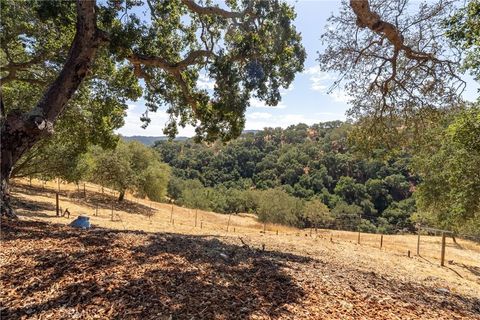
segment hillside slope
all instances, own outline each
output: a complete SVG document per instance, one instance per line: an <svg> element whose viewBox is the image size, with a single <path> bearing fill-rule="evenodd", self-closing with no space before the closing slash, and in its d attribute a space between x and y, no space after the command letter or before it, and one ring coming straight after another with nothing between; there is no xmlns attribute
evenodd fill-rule
<svg viewBox="0 0 480 320"><path fill-rule="evenodd" d="M449 240L447 250L448 266L441 268L435 258L438 252L438 237L422 237L421 257L407 258L405 250L414 248L416 236L385 236L382 251L377 247L378 235L362 234L361 246L356 243L357 233L323 230L318 233L269 225L263 233L263 226L250 216L231 216L199 211L197 228L194 224L195 211L173 206L175 223L169 223L172 205L151 203L130 197L123 205L115 204L115 221L111 221L110 208L114 198L106 189L103 195L95 185L86 185L86 200L72 185L61 185L61 205L70 209L73 215L69 219L55 216L52 182L43 189L34 183L31 187L24 183L16 183L14 191L15 204L21 220L17 222L2 221L2 252L0 258L2 319L35 318L69 319L74 318L163 319L453 319L480 319L480 247L476 244L459 239L457 246ZM89 214L95 226L91 231L81 231L65 226L78 214ZM98 206L98 216L91 216Z"/></svg>
<svg viewBox="0 0 480 320"><path fill-rule="evenodd" d="M65 226L30 221L18 222L2 221L2 239L4 247L1 260L2 312L3 319L34 318L81 318L162 319L272 319L357 319L361 318L378 319L480 319L480 300L476 298L402 279L359 270L322 257L311 257L271 250L263 251L247 245L242 245L232 238L96 229L89 232L74 230Z"/></svg>

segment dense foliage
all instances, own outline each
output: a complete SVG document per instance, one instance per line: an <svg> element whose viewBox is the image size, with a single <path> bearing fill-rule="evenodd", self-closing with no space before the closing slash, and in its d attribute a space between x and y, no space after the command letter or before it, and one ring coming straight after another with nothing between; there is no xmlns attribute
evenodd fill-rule
<svg viewBox="0 0 480 320"><path fill-rule="evenodd" d="M250 105L250 98L256 98L271 106L277 105L281 99L280 89L289 87L297 73L302 71L306 54L293 21L296 15L292 6L282 1L227 1L221 6L207 2L196 3L192 0L163 1L159 0L57 1L24 1L2 0L0 4L2 15L0 22L0 83L1 177L0 181L1 215L14 218L15 214L10 204L9 181L15 166L25 168L51 159L43 156L44 149L55 156L53 145L45 142L63 120L65 128L88 126L91 132L80 132L78 145L72 144L62 151L71 161L66 166L62 157L54 157L52 167L64 168L75 164L90 143L101 144L104 136L111 136L114 129L122 126L127 100L138 100L141 96L145 102L144 125L150 123L149 113L163 108L169 115L164 132L170 136L176 136L179 126L194 125L197 140L233 139L240 134L245 124L245 111ZM68 119L65 115L76 112L86 121L76 122L76 117ZM62 137L57 134L57 139L68 144L70 136L67 129ZM77 180L78 175L63 171L64 179ZM202 84L213 80L216 85L208 91ZM39 173L26 170L23 175Z"/></svg>
<svg viewBox="0 0 480 320"><path fill-rule="evenodd" d="M138 142L127 142L120 141L115 149L102 149L98 147L94 148L84 156L83 166L86 168L84 178L104 186L111 187L119 192L119 201L123 200L127 190L131 191L142 197L148 196L151 200L158 201L164 200L170 175L170 170L168 166L160 161L158 154L153 150Z"/></svg>
<svg viewBox="0 0 480 320"><path fill-rule="evenodd" d="M170 165L174 176L169 187L169 195L180 204L228 213L247 211L258 213L260 220L300 226L323 226L344 228L392 231L412 228L410 217L415 208L414 202L411 198L412 188L419 181L408 169L411 157L407 154L389 155L383 150L376 150L372 156L367 158L356 153L354 147L349 147L347 135L352 125L336 121L309 126L302 124L291 126L286 129L270 128L257 132L244 134L238 139L226 144L197 144L192 141L158 141L155 147L161 154L164 161Z"/></svg>
<svg viewBox="0 0 480 320"><path fill-rule="evenodd" d="M419 218L444 228L467 233L480 235L480 107L476 106L465 110L455 115L451 121L445 121L444 125L430 131L430 143L415 155L414 161L416 170L422 177L422 182L415 193L419 204Z"/></svg>

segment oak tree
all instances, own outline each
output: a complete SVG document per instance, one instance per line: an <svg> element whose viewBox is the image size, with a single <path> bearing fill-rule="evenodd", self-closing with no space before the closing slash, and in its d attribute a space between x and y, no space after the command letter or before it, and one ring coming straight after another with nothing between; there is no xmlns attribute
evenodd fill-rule
<svg viewBox="0 0 480 320"><path fill-rule="evenodd" d="M452 41L445 35L450 28L446 22L453 14L457 13L459 2L454 0L442 0L427 2L371 0L344 0L339 13L331 16L322 39L327 48L318 56L322 71L338 73L338 78L330 90L340 87L349 94L351 107L348 116L359 120L363 131L358 133L366 145L370 142L390 146L400 141L418 137L418 131L437 120L442 111L457 106L461 101L461 97L465 84L461 77L460 67L464 51L459 44ZM457 42L462 42L460 34Z"/></svg>
<svg viewBox="0 0 480 320"><path fill-rule="evenodd" d="M157 0L109 0L98 3L94 1L24 1L2 0L1 43L0 58L2 91L1 100L1 179L2 215L15 216L9 204L8 184L12 169L22 156L41 140L52 133L56 122L84 86L93 93L113 92L116 99L138 99L138 80L142 79L142 95L146 102L147 109L143 119L147 125L149 121L148 113L164 106L169 116L165 131L168 135L176 135L178 126L195 125L198 140L230 139L238 135L244 126L244 114L252 96L274 106L281 98L279 89L290 85L296 73L302 70L305 52L300 42L301 38L292 23L295 16L292 6L278 1L228 1L222 6L190 0L161 1ZM9 87L17 90L26 84L33 86L37 94L27 97L29 106L8 105ZM127 86L118 88L102 69L109 61L112 72L121 74L132 83ZM213 90L207 91L199 85L199 76L216 81Z"/></svg>

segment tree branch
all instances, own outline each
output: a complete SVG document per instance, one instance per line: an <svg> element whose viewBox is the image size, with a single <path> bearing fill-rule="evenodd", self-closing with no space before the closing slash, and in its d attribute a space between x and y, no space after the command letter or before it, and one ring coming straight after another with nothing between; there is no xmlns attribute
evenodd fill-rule
<svg viewBox="0 0 480 320"><path fill-rule="evenodd" d="M49 121L53 123L62 112L66 104L76 91L89 71L96 54L98 48L105 40L105 34L96 28L96 1L85 1L77 0L77 14L76 33L66 61L61 72L49 88L33 112L40 113Z"/></svg>
<svg viewBox="0 0 480 320"><path fill-rule="evenodd" d="M199 63L199 59L212 56L214 52L206 50L196 50L191 52L182 60L178 62L172 63L161 57L155 56L150 56L139 54L134 54L130 55L127 59L135 66L141 65L158 67L162 69L171 73L184 70L189 66Z"/></svg>
<svg viewBox="0 0 480 320"><path fill-rule="evenodd" d="M161 57L155 56L150 56L139 54L132 54L127 59L134 65L134 72L136 76L147 80L151 77L145 73L141 67L141 65L161 68L171 74L179 85L181 89L185 99L195 113L197 109L197 103L190 93L188 86L181 73L184 70L189 66L197 64L203 59L214 55L212 51L206 50L196 50L191 52L182 60L178 62L170 62Z"/></svg>
<svg viewBox="0 0 480 320"><path fill-rule="evenodd" d="M30 149L39 140L53 131L53 125L57 118L63 111L67 103L76 91L89 71L96 54L96 50L105 39L105 34L98 30L96 24L96 0L81 1L77 0L77 14L76 33L66 61L59 75L47 90L35 108L26 114L19 111L10 112L5 119L1 126L2 166L2 174L9 176L13 167L23 154Z"/></svg>
<svg viewBox="0 0 480 320"><path fill-rule="evenodd" d="M250 3L247 8L243 11L239 12L233 12L225 10L217 6L206 6L204 7L197 4L192 0L182 0L182 3L187 6L190 11L200 14L207 15L213 15L220 16L224 18L240 18L250 14L252 14L252 10L254 1L250 1Z"/></svg>
<svg viewBox="0 0 480 320"><path fill-rule="evenodd" d="M370 5L368 0L350 0L350 6L357 17L357 25L361 28L367 28L383 37L387 38L390 43L394 46L394 51L404 51L407 58L415 60L425 60L440 61L435 58L433 54L421 52L414 50L405 44L403 35L399 29L391 23L382 20L380 16L375 12L371 11Z"/></svg>
<svg viewBox="0 0 480 320"><path fill-rule="evenodd" d="M27 78L17 77L16 72L17 71L10 71L7 76L4 77L0 79L0 84L3 85L10 82L15 81L17 81L29 83L43 86L47 84L47 82L42 80L31 78Z"/></svg>

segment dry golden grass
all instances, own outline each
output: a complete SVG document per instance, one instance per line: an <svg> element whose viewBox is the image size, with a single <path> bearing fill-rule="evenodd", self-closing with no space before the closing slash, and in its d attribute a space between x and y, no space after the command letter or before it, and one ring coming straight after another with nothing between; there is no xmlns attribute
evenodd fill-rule
<svg viewBox="0 0 480 320"><path fill-rule="evenodd" d="M92 224L103 227L109 228L131 230L142 230L151 232L162 231L191 232L197 229L202 233L222 234L227 232L227 226L229 232L248 233L258 233L265 228L267 232L293 233L299 230L287 226L272 224L264 225L256 220L255 215L247 214L229 215L200 210L185 208L170 204L154 202L147 199L139 199L130 194L126 194L124 203L120 204L116 200L118 193L107 188L103 188L89 183L85 183L86 198L84 198L84 186L83 182L79 187L73 184L65 184L61 183L59 188L57 182L51 181L46 182L33 180L31 187L29 181L18 179L12 193L17 200L25 202L37 202L41 204L39 210L19 207L18 212L22 217L38 219L42 218L65 224L70 222L78 215L88 215ZM68 208L72 215L70 219L56 217L55 206L55 193L59 190L60 207L64 210ZM113 222L112 219L112 205L113 209ZM195 219L197 225L195 229Z"/></svg>
<svg viewBox="0 0 480 320"><path fill-rule="evenodd" d="M451 238L447 238L446 267L439 267L441 237L429 236L421 236L420 256L416 255L417 235L384 235L382 248L380 250L380 235L362 233L358 244L358 233L345 231L323 230L303 230L271 224L266 225L266 233L262 233L264 226L256 220L254 216L246 214L234 215L227 215L185 208L169 204L157 203L142 199L137 199L128 193L123 204L118 204L113 191L105 188L103 195L101 187L91 184L85 184L87 198L83 199L83 184L80 185L80 193L75 185L60 184L60 205L63 209L68 208L72 214L70 218L55 217L55 193L58 189L57 182L47 182L33 181L32 187L27 180L17 180L12 193L16 202L17 212L22 219L47 221L64 224L69 224L77 215L88 215L93 225L112 229L141 230L149 232L168 232L198 235L198 234L220 236L226 241L238 244L242 241L253 246L316 257L320 257L361 270L388 275L394 274L398 277L478 297L480 290L480 245L469 241L458 239L456 245ZM112 204L114 208L114 221L112 221ZM411 258L406 257L410 249ZM195 228L195 217L197 217L197 225Z"/></svg>

